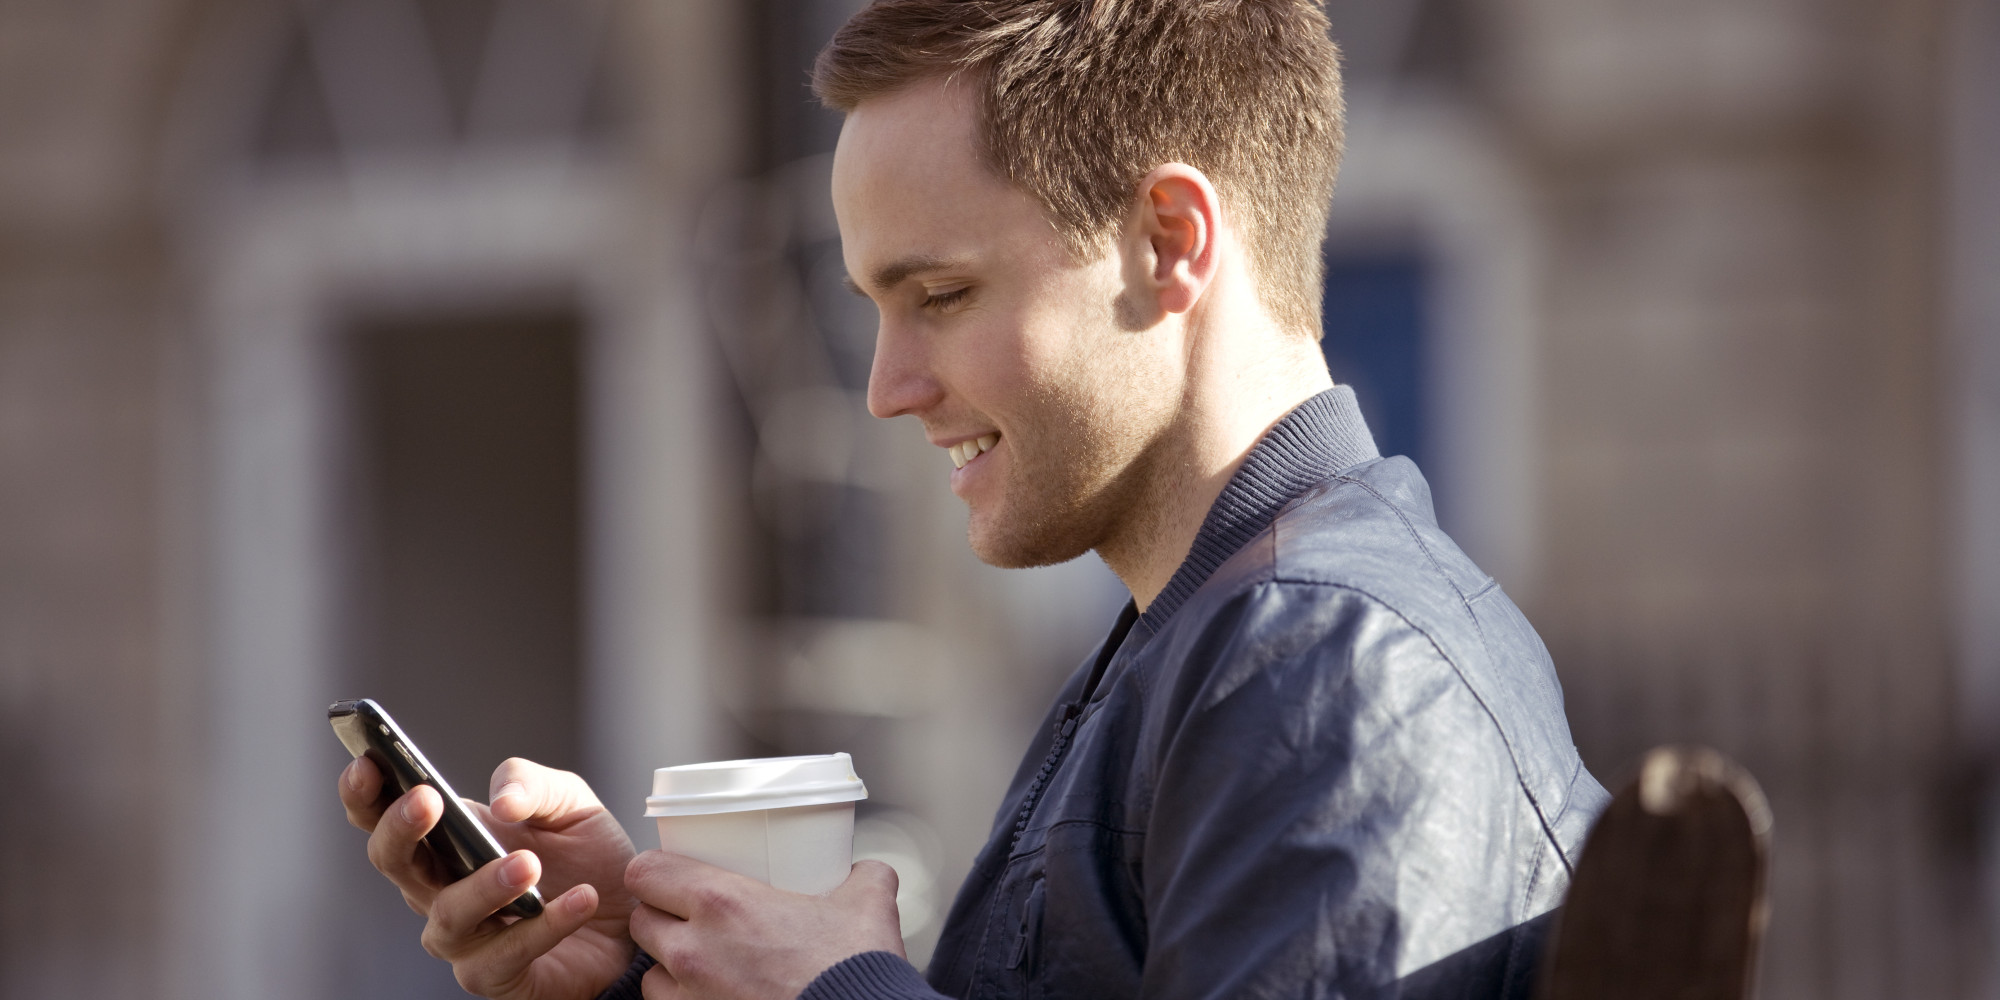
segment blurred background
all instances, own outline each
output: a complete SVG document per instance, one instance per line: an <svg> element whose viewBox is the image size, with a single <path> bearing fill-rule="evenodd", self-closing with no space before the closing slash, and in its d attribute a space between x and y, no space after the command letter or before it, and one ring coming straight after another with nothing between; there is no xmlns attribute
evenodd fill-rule
<svg viewBox="0 0 2000 1000"><path fill-rule="evenodd" d="M458 987L417 945L420 923L370 868L332 793L345 755L321 718L335 698L382 699L467 795L509 754L581 771L644 847L651 768L725 757L848 750L870 787L859 847L902 870L905 936L920 963L1046 699L1107 628L1125 593L1094 557L1046 571L998 572L966 552L963 514L917 424L873 421L862 408L874 312L845 291L825 179L839 120L810 103L805 70L854 0L10 0L0 11L0 997L448 998ZM1332 0L1352 97L1349 153L1328 235L1326 350L1336 379L1354 384L1385 451L1416 456L1435 483L1442 522L1524 607L1553 650L1584 759L1609 784L1654 743L1706 741L1748 764L1777 814L1773 920L1761 979L1765 998L1998 997L2000 641L2000 8L1988 0Z"/></svg>

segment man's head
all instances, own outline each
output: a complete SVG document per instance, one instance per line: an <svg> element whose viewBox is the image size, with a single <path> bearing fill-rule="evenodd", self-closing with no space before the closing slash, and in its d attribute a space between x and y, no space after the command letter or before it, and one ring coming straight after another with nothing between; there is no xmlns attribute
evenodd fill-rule
<svg viewBox="0 0 2000 1000"><path fill-rule="evenodd" d="M1337 58L1320 0L877 0L848 22L819 56L813 89L827 105L844 112L928 78L945 77L968 81L978 97L980 157L996 175L1036 197L1072 252L1085 259L1103 254L1109 235L1126 213L1140 178L1158 164L1181 161L1202 171L1223 195L1249 250L1261 302L1277 325L1316 337L1320 332L1321 239L1342 149L1343 108Z"/></svg>
<svg viewBox="0 0 2000 1000"><path fill-rule="evenodd" d="M971 507L971 544L984 560L1014 567L1063 561L1095 547L1119 568L1111 552L1158 528L1177 483L1211 473L1189 443L1255 407L1217 398L1287 365L1326 375L1316 348L1320 232L1339 149L1339 100L1335 55L1316 6L1291 0L1235 3L985 2L890 0L859 13L822 56L816 83L825 99L849 113L834 160L834 198L850 277L882 313L868 403L877 416L918 415L934 444L953 449L952 489Z"/></svg>

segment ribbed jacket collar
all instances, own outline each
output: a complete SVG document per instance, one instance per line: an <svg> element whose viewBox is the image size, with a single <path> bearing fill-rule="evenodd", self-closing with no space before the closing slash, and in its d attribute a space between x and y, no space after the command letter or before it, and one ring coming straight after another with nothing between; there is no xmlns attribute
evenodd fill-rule
<svg viewBox="0 0 2000 1000"><path fill-rule="evenodd" d="M1338 385L1305 401L1283 418L1258 443L1212 505L1186 559L1138 621L1149 631L1156 632L1224 561L1270 525L1286 504L1339 471L1380 456L1350 387Z"/></svg>

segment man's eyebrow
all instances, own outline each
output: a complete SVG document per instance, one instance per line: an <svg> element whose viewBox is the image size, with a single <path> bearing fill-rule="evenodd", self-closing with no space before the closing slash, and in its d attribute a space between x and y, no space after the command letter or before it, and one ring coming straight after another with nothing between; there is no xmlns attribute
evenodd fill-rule
<svg viewBox="0 0 2000 1000"><path fill-rule="evenodd" d="M875 288L886 291L914 275L927 272L963 266L968 261L964 258L951 258L928 255L913 255L882 266L874 270L870 277L870 284ZM850 276L847 280L848 286L858 292L862 291Z"/></svg>

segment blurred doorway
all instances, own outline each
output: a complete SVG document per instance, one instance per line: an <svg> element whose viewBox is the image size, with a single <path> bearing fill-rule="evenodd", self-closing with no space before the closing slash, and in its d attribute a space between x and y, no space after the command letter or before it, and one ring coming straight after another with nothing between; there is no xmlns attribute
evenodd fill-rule
<svg viewBox="0 0 2000 1000"><path fill-rule="evenodd" d="M583 462L580 412L581 329L571 312L358 322L344 339L349 377L352 544L346 582L344 669L358 692L385 702L465 795L478 797L493 766L513 754L571 770L582 766L577 722L581 651Z"/></svg>
<svg viewBox="0 0 2000 1000"><path fill-rule="evenodd" d="M560 768L580 770L584 465L580 408L583 332L574 311L362 320L335 337L343 360L348 475L340 666L352 694L376 698L391 710L463 796L484 799L491 770L507 756L519 755ZM337 983L329 995L407 998L460 995L449 969L415 946L422 924L352 850L337 854L349 874L336 901Z"/></svg>
<svg viewBox="0 0 2000 1000"><path fill-rule="evenodd" d="M217 28L185 97L187 162L177 167L181 253L197 285L198 366L205 397L197 455L201 619L168 717L190 720L181 755L194 786L174 802L167 892L175 911L162 925L168 994L207 997L460 996L449 969L421 951L417 919L364 859L360 835L343 824L329 784L346 757L321 720L328 701L364 693L388 703L465 794L483 797L488 773L508 753L582 771L636 831L650 767L715 756L706 679L715 660L708 463L712 366L688 259L695 237L685 207L731 164L733 8L719 0L624 8L594 0L333 0L305 5L239 5L240 20ZM641 136L672 135L672 156L644 154Z"/></svg>

